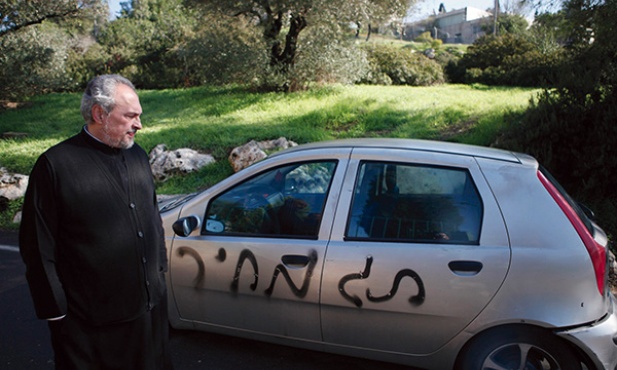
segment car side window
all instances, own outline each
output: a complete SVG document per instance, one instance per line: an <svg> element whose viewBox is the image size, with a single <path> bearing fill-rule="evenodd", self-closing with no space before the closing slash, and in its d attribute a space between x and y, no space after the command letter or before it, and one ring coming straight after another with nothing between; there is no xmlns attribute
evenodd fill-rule
<svg viewBox="0 0 617 370"><path fill-rule="evenodd" d="M352 240L369 240L426 243L478 244L483 210L481 198L470 174L466 169L434 166L365 161L360 163L346 234L346 238Z"/></svg>
<svg viewBox="0 0 617 370"><path fill-rule="evenodd" d="M326 200L337 161L317 161L296 163L268 170L236 186L213 199L206 212L203 234L254 236L272 237L273 236L288 237L317 238Z"/></svg>

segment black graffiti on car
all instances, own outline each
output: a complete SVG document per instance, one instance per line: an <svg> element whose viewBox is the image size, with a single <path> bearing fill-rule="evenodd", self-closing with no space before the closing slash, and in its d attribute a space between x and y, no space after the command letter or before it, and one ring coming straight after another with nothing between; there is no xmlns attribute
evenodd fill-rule
<svg viewBox="0 0 617 370"><path fill-rule="evenodd" d="M369 288L366 289L366 296L369 301L377 303L387 301L393 298L398 291L401 281L405 277L411 277L418 287L418 294L414 295L409 298L409 302L414 306L418 306L424 303L426 296L424 284L421 278L414 270L408 269L402 269L395 276L391 290L383 296L377 297L373 296ZM371 268L373 261L373 256L367 256L364 270L360 273L354 273L343 276L339 282L338 289L341 295L347 300L353 303L356 307L360 308L364 305L362 299L356 294L350 294L346 291L345 286L349 281L365 279L370 276Z"/></svg>
<svg viewBox="0 0 617 370"><path fill-rule="evenodd" d="M285 265L280 264L275 267L270 285L264 292L268 296L272 295L278 277L281 273L285 280L295 295L301 298L305 297L308 292L310 282L313 272L318 260L318 252L312 249L307 257L306 272L301 287L295 285ZM238 292L240 276L245 261L247 260L251 263L254 273L254 280L250 287L252 291L256 290L258 284L259 274L259 267L255 255L249 249L243 249L240 254L236 265L234 275L230 287L232 292ZM206 270L204 261L199 253L190 247L182 246L177 249L178 256L182 257L188 255L194 258L198 266L197 276L193 281L193 285L195 289L202 289L204 285ZM226 252L222 247L215 258L220 262L226 261Z"/></svg>
<svg viewBox="0 0 617 370"><path fill-rule="evenodd" d="M299 287L294 283L286 266L281 263L275 267L269 287L264 292L269 298L273 293L278 276L282 274L293 294L300 298L304 298L308 292L313 272L318 260L318 252L312 249L308 256L305 275L302 283ZM403 278L410 277L416 284L419 292L409 298L410 304L417 306L422 305L426 298L426 291L422 278L412 269L402 269L395 275L391 290L383 296L374 296L369 288L366 289L366 298L371 302L378 303L387 301L393 298L397 293ZM364 270L359 273L348 274L342 277L338 284L338 290L344 298L360 309L363 305L363 300L357 295L348 293L345 285L351 281L369 278L374 260L369 254L366 259ZM240 275L246 259L252 264L254 280L250 287L253 292L257 289L259 277L259 268L257 260L253 252L248 249L244 249L240 253L230 287L232 292L238 292ZM205 283L206 269L204 261L198 252L189 247L184 246L177 249L178 256L182 257L188 255L194 258L198 267L197 275L193 280L194 289L202 289ZM226 258L226 252L222 247L215 258L220 262L224 262Z"/></svg>
<svg viewBox="0 0 617 370"><path fill-rule="evenodd" d="M375 297L371 295L370 288L367 288L366 293L367 299L372 302L382 302L387 301L393 298L396 294L399 288L401 280L405 277L409 277L414 280L418 287L418 294L410 297L409 301L412 305L417 306L421 305L424 301L426 296L423 282L419 275L414 271L410 269L403 269L398 272L394 279L392 288L386 295L379 297Z"/></svg>
<svg viewBox="0 0 617 370"><path fill-rule="evenodd" d="M362 307L363 303L361 298L357 295L351 295L345 291L345 286L349 281L356 280L364 279L369 277L372 263L373 263L373 257L369 255L366 260L365 269L360 273L354 273L343 276L339 282L338 289L341 295L347 300L355 304L358 308Z"/></svg>
<svg viewBox="0 0 617 370"><path fill-rule="evenodd" d="M198 266L198 271L197 275L193 281L193 285L195 289L201 289L205 283L205 264L202 259L198 252L193 249L189 247L183 247L178 247L177 252L178 256L183 257L187 254L194 258Z"/></svg>
<svg viewBox="0 0 617 370"><path fill-rule="evenodd" d="M285 280L296 297L302 298L306 296L310 283L311 278L318 259L317 251L311 250L309 253L305 276L301 287L297 287L293 281L285 265L281 264L277 265L274 271L270 286L265 291L265 293L268 297L272 295L274 288L276 282L279 274L282 274Z"/></svg>
<svg viewBox="0 0 617 370"><path fill-rule="evenodd" d="M220 248L216 257L216 260L220 262L224 262L226 259L226 251L224 248Z"/></svg>
<svg viewBox="0 0 617 370"><path fill-rule="evenodd" d="M251 264L253 268L254 274L254 282L250 285L250 289L255 292L258 282L259 274L257 261L253 253L247 249L243 249L240 254L237 262L233 279L231 285L231 289L233 292L237 292L239 283L240 273L243 267L244 261L248 259Z"/></svg>

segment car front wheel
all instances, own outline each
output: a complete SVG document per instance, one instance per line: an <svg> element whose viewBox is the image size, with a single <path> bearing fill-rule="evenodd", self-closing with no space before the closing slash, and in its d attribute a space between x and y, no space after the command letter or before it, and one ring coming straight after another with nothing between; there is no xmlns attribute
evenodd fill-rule
<svg viewBox="0 0 617 370"><path fill-rule="evenodd" d="M517 329L510 328L502 331L496 331L483 335L475 340L465 351L459 363L460 370L503 370L507 369L530 370L581 370L580 362L565 343L560 341L550 333L540 329L533 328Z"/></svg>

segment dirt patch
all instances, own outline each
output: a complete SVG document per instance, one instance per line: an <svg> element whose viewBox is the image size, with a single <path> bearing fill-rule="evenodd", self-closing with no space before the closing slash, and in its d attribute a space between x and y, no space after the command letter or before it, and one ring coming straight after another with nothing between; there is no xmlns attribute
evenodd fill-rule
<svg viewBox="0 0 617 370"><path fill-rule="evenodd" d="M476 126L477 122L476 120L468 120L452 125L448 126L447 128L440 133L438 140L445 141L450 139L464 134L472 130Z"/></svg>
<svg viewBox="0 0 617 370"><path fill-rule="evenodd" d="M24 138L28 136L28 134L27 133L17 132L3 132L0 137L3 139L13 139Z"/></svg>

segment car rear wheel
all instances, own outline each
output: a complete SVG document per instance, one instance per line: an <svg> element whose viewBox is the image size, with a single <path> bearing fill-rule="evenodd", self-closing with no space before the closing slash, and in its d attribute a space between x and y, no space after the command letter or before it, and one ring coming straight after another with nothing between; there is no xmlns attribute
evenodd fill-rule
<svg viewBox="0 0 617 370"><path fill-rule="evenodd" d="M504 331L495 331L482 336L475 340L466 350L460 362L460 370L503 370L508 369L531 370L581 370L580 362L565 343L560 341L544 330L534 328L518 329L511 328Z"/></svg>

